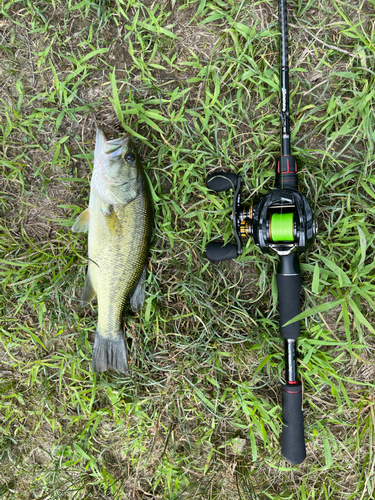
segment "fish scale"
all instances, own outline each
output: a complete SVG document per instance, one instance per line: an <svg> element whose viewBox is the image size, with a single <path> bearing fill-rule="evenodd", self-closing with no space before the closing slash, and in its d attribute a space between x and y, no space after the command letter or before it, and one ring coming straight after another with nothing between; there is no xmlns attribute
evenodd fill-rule
<svg viewBox="0 0 375 500"><path fill-rule="evenodd" d="M113 235L111 231L107 226L105 218L100 209L95 209L95 216L99 221L94 225L95 230L89 233L89 258L93 260L89 265L89 271L92 282L98 296L98 330L102 336L113 336L121 327L124 306L128 295L133 291L141 276L147 261L148 249L151 230L151 221L148 216L149 208L148 195L141 193L137 198L124 207L115 208L115 213L121 224L122 229L121 234ZM95 203L96 208L100 205Z"/></svg>
<svg viewBox="0 0 375 500"><path fill-rule="evenodd" d="M153 214L152 199L148 183L138 156L128 137L107 141L102 129L98 127L97 132L94 159L94 170L91 182L89 206L78 218L72 229L74 232L89 231L88 246L89 265L81 300L85 306L97 295L98 301L98 323L95 338L92 363L93 371L100 372L107 370L110 366L124 373L128 373L126 346L122 327L125 304L128 297L134 310L138 309L144 302L144 280L153 223Z"/></svg>

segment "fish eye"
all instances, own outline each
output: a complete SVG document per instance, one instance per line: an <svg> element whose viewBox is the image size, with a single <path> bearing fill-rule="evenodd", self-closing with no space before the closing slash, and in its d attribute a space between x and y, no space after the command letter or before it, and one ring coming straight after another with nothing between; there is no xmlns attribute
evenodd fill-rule
<svg viewBox="0 0 375 500"><path fill-rule="evenodd" d="M124 157L127 162L133 162L135 159L135 155L133 153L129 152L127 152Z"/></svg>

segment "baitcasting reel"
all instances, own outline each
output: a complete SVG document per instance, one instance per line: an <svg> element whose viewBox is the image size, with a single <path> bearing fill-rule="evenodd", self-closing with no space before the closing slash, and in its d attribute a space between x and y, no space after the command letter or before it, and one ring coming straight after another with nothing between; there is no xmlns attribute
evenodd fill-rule
<svg viewBox="0 0 375 500"><path fill-rule="evenodd" d="M295 252L302 253L312 244L315 232L315 227L312 211L306 197L299 191L293 178L288 180L294 183L286 188L280 186L288 181L283 176L290 173L290 164L297 165L293 156L283 157L277 161L278 167L276 175L276 190L270 192L263 196L256 198L248 205L241 205L241 177L233 173L223 172L210 173L207 178L207 187L216 192L226 191L235 188L231 218L233 222L234 233L237 244L230 243L224 246L222 242L216 241L207 244L206 253L208 260L215 262L237 258L242 252L241 238L253 237L255 243L263 253L268 253L273 249L279 256L285 256ZM286 164L288 171L284 174L280 173L280 163ZM293 177L296 177L296 172L293 172Z"/></svg>

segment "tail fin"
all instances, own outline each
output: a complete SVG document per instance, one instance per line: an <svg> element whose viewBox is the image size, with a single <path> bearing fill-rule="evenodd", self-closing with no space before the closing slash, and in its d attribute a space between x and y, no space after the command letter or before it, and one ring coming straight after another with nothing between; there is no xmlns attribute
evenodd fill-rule
<svg viewBox="0 0 375 500"><path fill-rule="evenodd" d="M97 330L95 337L92 360L92 371L99 373L105 371L110 367L124 374L128 374L127 351L123 332L119 330L118 335L111 337L103 337Z"/></svg>

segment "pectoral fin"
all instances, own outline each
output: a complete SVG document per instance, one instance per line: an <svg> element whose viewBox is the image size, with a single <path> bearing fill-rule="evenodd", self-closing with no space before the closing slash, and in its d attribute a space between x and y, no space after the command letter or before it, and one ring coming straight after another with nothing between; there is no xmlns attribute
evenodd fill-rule
<svg viewBox="0 0 375 500"><path fill-rule="evenodd" d="M81 303L83 307L87 306L92 299L96 296L96 292L93 286L91 280L90 275L91 274L87 273L81 297Z"/></svg>
<svg viewBox="0 0 375 500"><path fill-rule="evenodd" d="M101 207L102 213L106 216L110 216L112 214L114 207L112 204L107 204L109 203L102 202L102 209Z"/></svg>
<svg viewBox="0 0 375 500"><path fill-rule="evenodd" d="M140 279L134 291L130 297L130 305L133 311L137 311L138 310L143 306L145 299L145 287L146 275L147 271L146 270L146 266L145 266Z"/></svg>
<svg viewBox="0 0 375 500"><path fill-rule="evenodd" d="M112 207L112 211L107 216L102 208L102 211L105 216L105 222L109 230L112 235L121 235L122 233L122 227L115 210L113 210L113 206Z"/></svg>
<svg viewBox="0 0 375 500"><path fill-rule="evenodd" d="M85 210L79 215L74 224L72 227L72 231L77 233L81 232L85 232L88 231L89 227L90 212L88 208Z"/></svg>

